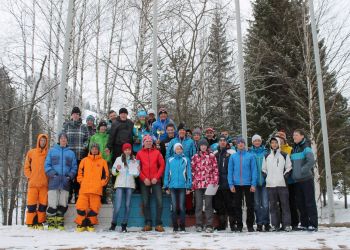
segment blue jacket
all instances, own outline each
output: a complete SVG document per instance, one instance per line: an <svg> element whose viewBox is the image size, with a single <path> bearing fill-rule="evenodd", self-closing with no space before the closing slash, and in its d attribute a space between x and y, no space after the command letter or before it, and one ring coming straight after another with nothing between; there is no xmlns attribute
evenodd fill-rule
<svg viewBox="0 0 350 250"><path fill-rule="evenodd" d="M56 144L49 151L45 161L45 172L49 179L49 190L63 189L69 192L70 184L70 180L74 179L77 173L77 162L75 154L72 150L67 147L62 148L60 145Z"/></svg>
<svg viewBox="0 0 350 250"><path fill-rule="evenodd" d="M297 182L307 180L313 178L313 169L315 165L315 160L314 155L311 148L310 142L304 138L299 144L294 145L293 150L291 155L292 167L292 178Z"/></svg>
<svg viewBox="0 0 350 250"><path fill-rule="evenodd" d="M186 137L182 140L178 137L177 137L173 139L172 139L168 145L166 155L166 160L175 155L174 149L174 145L177 143L178 143L182 144L183 148L183 151L184 155L190 159L197 153L194 141L190 138Z"/></svg>
<svg viewBox="0 0 350 250"><path fill-rule="evenodd" d="M190 159L188 158L183 154L181 155L175 154L175 155L169 158L167 162L165 171L164 176L164 188L182 188L191 189L192 185L192 178L191 167L190 163L191 163Z"/></svg>
<svg viewBox="0 0 350 250"><path fill-rule="evenodd" d="M228 168L228 182L231 189L234 185L241 186L247 185L256 187L257 181L257 174L256 161L254 155L250 153L244 150L236 153L230 156Z"/></svg>
<svg viewBox="0 0 350 250"><path fill-rule="evenodd" d="M253 154L255 158L256 162L257 172L257 185L260 186L265 186L265 178L262 173L262 166L263 160L267 152L266 148L263 146L261 146L257 148L253 146L249 149L249 152Z"/></svg>
<svg viewBox="0 0 350 250"><path fill-rule="evenodd" d="M152 132L154 136L158 139L157 129L158 130L160 130L164 132L164 134L160 135L160 141L164 140L167 136L166 130L166 126L170 123L174 124L175 128L175 132L176 130L176 126L174 122L169 118L163 121L161 121L159 117L158 117L156 122L153 123L152 128Z"/></svg>
<svg viewBox="0 0 350 250"><path fill-rule="evenodd" d="M142 149L142 141L144 136L146 135L150 135L151 133L144 127L140 128L137 132L137 130L134 126L133 131L133 152L137 153L138 151ZM139 143L134 143L136 142L135 139L137 138Z"/></svg>

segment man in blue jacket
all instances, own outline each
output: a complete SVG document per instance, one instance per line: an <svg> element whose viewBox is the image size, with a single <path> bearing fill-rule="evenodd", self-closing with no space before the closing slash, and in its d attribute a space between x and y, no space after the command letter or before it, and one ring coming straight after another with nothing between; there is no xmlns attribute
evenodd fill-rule
<svg viewBox="0 0 350 250"><path fill-rule="evenodd" d="M77 171L77 162L75 154L72 150L69 149L67 144L68 140L67 134L63 132L59 135L59 143L49 150L48 154L45 161L45 172L48 177L49 181L47 220L49 229L56 229L64 230L64 215L67 210L68 206L68 201L70 185L70 181L74 179L76 175Z"/></svg>
<svg viewBox="0 0 350 250"><path fill-rule="evenodd" d="M160 108L159 111L157 121L153 123L152 128L153 135L157 138L157 144L158 144L167 137L166 127L169 123L173 123L176 131L176 126L173 120L171 120L168 116L167 110L164 108Z"/></svg>
<svg viewBox="0 0 350 250"><path fill-rule="evenodd" d="M166 160L175 155L174 149L174 145L177 143L181 144L183 148L183 154L190 159L197 153L195 145L193 140L190 138L186 136L186 130L185 125L181 123L178 128L178 136L170 141L170 142L167 148L166 156Z"/></svg>
<svg viewBox="0 0 350 250"><path fill-rule="evenodd" d="M313 169L315 165L315 160L314 155L312 151L310 143L305 136L305 132L301 129L296 129L293 134L293 139L295 144L292 151L291 158L293 171L292 172L292 177L295 182L295 196L297 205L300 215L301 229L312 231L318 231L318 216L315 198L315 193Z"/></svg>
<svg viewBox="0 0 350 250"><path fill-rule="evenodd" d="M235 193L235 200L234 204L237 223L236 227L238 231L242 231L243 226L242 217L242 209L243 195L244 195L247 208L247 217L246 222L248 231L253 233L254 229L253 227L254 219L254 194L257 182L257 176L256 161L254 156L245 149L245 140L242 138L237 138L237 152L230 157L228 169L228 181L230 188L231 192Z"/></svg>

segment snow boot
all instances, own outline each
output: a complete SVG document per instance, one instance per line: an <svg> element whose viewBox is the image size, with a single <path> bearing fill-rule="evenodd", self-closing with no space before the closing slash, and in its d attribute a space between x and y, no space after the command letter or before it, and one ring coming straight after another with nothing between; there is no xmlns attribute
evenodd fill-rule
<svg viewBox="0 0 350 250"><path fill-rule="evenodd" d="M127 224L126 223L122 223L121 226L121 232L126 233L127 231Z"/></svg>
<svg viewBox="0 0 350 250"><path fill-rule="evenodd" d="M109 230L111 231L115 231L115 229L117 225L116 224L112 222L110 227Z"/></svg>

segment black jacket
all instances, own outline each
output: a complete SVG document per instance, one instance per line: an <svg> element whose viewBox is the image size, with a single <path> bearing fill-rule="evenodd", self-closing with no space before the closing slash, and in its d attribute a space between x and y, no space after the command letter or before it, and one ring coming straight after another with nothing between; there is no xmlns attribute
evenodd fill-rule
<svg viewBox="0 0 350 250"><path fill-rule="evenodd" d="M132 144L132 136L134 124L129 118L125 121L120 120L119 116L112 124L109 135L109 139L108 141L107 148L111 150L113 153L113 149L117 147L121 147L124 143L128 143Z"/></svg>
<svg viewBox="0 0 350 250"><path fill-rule="evenodd" d="M220 148L213 154L215 154L217 161L219 173L219 189L230 189L228 182L228 177L227 179L228 173L228 165L230 157L235 152L234 150L225 148L221 150Z"/></svg>

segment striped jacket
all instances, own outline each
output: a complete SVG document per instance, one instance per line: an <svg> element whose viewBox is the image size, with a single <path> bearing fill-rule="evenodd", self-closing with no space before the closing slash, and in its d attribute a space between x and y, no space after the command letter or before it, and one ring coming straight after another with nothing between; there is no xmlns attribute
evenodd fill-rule
<svg viewBox="0 0 350 250"><path fill-rule="evenodd" d="M315 163L314 155L311 148L310 143L309 141L304 138L300 143L294 145L291 157L293 171L292 172L292 178L297 182L298 182L306 180L313 178L313 170Z"/></svg>
<svg viewBox="0 0 350 250"><path fill-rule="evenodd" d="M89 132L87 127L84 123L83 125L81 120L77 121L70 120L63 124L63 131L67 134L68 140L68 145L70 149L74 152L78 161L82 159L87 156L89 139Z"/></svg>

